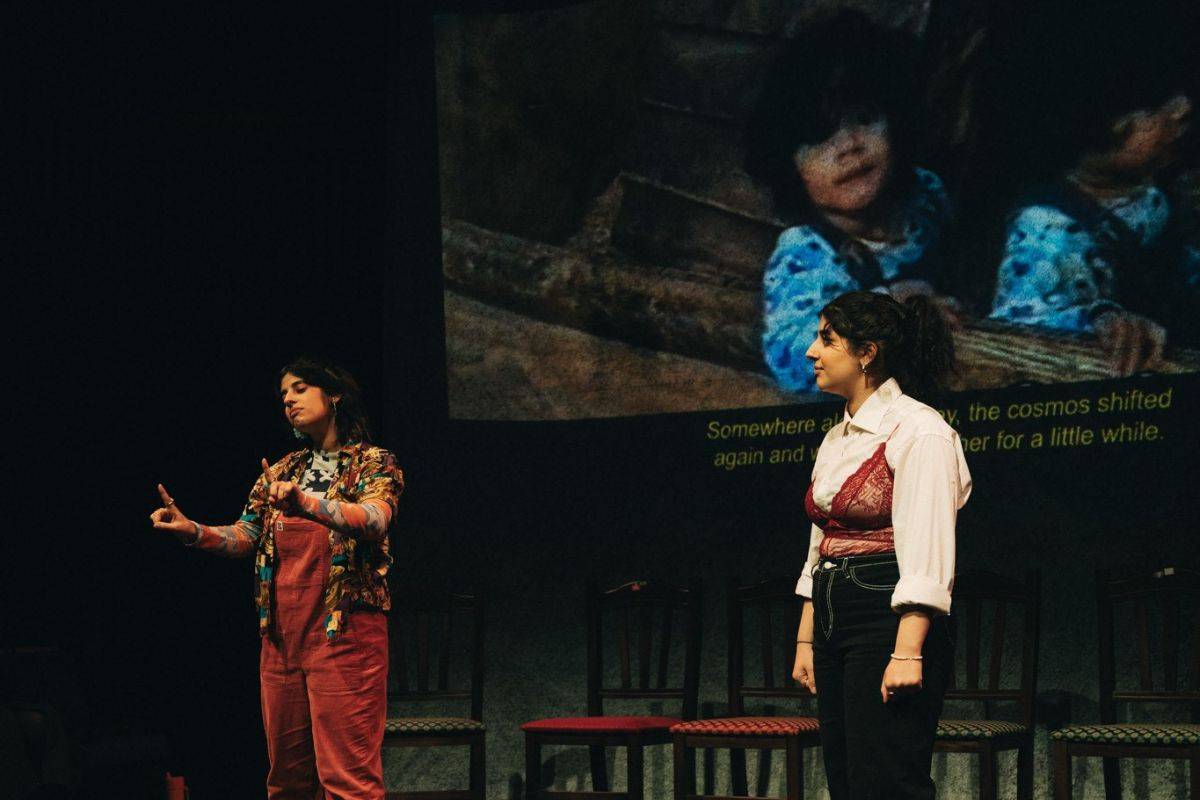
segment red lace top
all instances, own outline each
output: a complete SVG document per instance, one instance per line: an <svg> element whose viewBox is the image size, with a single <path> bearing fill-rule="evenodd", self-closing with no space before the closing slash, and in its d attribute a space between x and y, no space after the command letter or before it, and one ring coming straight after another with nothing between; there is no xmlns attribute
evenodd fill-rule
<svg viewBox="0 0 1200 800"><path fill-rule="evenodd" d="M839 557L891 552L895 550L891 515L892 511L893 475L885 456L886 440L846 480L833 498L829 514L824 513L816 504L813 497L814 484L810 483L805 499L805 507L809 518L825 532L818 551L822 557Z"/></svg>

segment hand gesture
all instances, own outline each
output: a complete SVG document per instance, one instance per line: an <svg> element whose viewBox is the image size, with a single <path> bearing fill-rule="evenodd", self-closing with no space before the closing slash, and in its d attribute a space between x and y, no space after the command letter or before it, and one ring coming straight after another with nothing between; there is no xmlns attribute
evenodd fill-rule
<svg viewBox="0 0 1200 800"><path fill-rule="evenodd" d="M884 703L897 696L916 693L923 688L923 673L922 662L918 660L901 660L891 659L885 669L881 685L881 695Z"/></svg>
<svg viewBox="0 0 1200 800"><path fill-rule="evenodd" d="M265 457L261 462L263 473L267 486L267 501L270 506L281 511L286 515L295 516L298 512L300 507L301 491L296 483L288 481L277 481Z"/></svg>
<svg viewBox="0 0 1200 800"><path fill-rule="evenodd" d="M183 513L162 484L158 484L157 489L162 503L161 507L152 512L150 519L154 528L158 530L170 531L181 541L188 544L194 543L198 537L198 532L194 523Z"/></svg>
<svg viewBox="0 0 1200 800"><path fill-rule="evenodd" d="M1094 322L1094 330L1106 352L1110 357L1114 374L1124 377L1138 371L1158 368L1167 339L1166 329L1151 319L1125 311L1113 310L1101 314Z"/></svg>

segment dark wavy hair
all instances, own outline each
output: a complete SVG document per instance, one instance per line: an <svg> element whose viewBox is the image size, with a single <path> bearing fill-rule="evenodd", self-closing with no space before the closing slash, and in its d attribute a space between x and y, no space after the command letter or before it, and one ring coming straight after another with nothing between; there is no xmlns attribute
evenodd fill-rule
<svg viewBox="0 0 1200 800"><path fill-rule="evenodd" d="M746 172L771 190L778 213L787 219L811 215L811 202L793 161L798 146L826 141L846 122L864 122L880 118L887 121L892 152L892 175L888 190L901 193L912 186L920 97L916 82L918 43L910 34L878 25L863 13L849 8L817 14L785 44L768 71L758 101L745 130Z"/></svg>
<svg viewBox="0 0 1200 800"><path fill-rule="evenodd" d="M309 385L318 387L330 396L341 396L336 405L336 428L340 443L359 442L371 442L370 427L362 397L360 385L353 375L343 368L315 358L299 357L279 370L276 386L286 374L291 373Z"/></svg>
<svg viewBox="0 0 1200 800"><path fill-rule="evenodd" d="M915 296L902 304L888 295L869 291L857 291L840 295L822 309L821 314L837 334L857 351L870 342L876 345L878 354L868 367L868 373L881 382L893 376L905 393L919 399L944 391L955 370L955 357L953 336L937 308L924 296Z"/></svg>

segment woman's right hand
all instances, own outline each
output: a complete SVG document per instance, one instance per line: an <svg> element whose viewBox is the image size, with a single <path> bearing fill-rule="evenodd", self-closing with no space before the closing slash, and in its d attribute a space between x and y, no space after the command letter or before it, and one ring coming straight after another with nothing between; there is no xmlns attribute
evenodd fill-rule
<svg viewBox="0 0 1200 800"><path fill-rule="evenodd" d="M812 644L805 642L796 644L796 652L792 675L793 679L809 690L815 695L817 690L813 665L813 651Z"/></svg>
<svg viewBox="0 0 1200 800"><path fill-rule="evenodd" d="M182 543L191 544L197 540L198 534L195 524L183 513L162 484L158 484L157 488L163 505L149 516L154 529L172 532Z"/></svg>

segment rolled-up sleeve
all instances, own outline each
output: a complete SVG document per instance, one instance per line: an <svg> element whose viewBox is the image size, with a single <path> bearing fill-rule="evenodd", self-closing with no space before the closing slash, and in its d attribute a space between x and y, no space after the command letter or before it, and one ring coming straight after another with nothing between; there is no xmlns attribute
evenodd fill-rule
<svg viewBox="0 0 1200 800"><path fill-rule="evenodd" d="M958 509L962 507L970 490L970 478L961 454L961 446L956 436L925 432L915 437L909 447L900 454L895 464L892 515L895 546L900 576L891 599L892 608L898 611L916 605L944 614L949 613L955 565L955 529Z"/></svg>
<svg viewBox="0 0 1200 800"><path fill-rule="evenodd" d="M796 594L806 598L812 598L812 571L819 558L820 544L824 537L822 529L813 523L810 532L810 538L807 557L795 590Z"/></svg>

